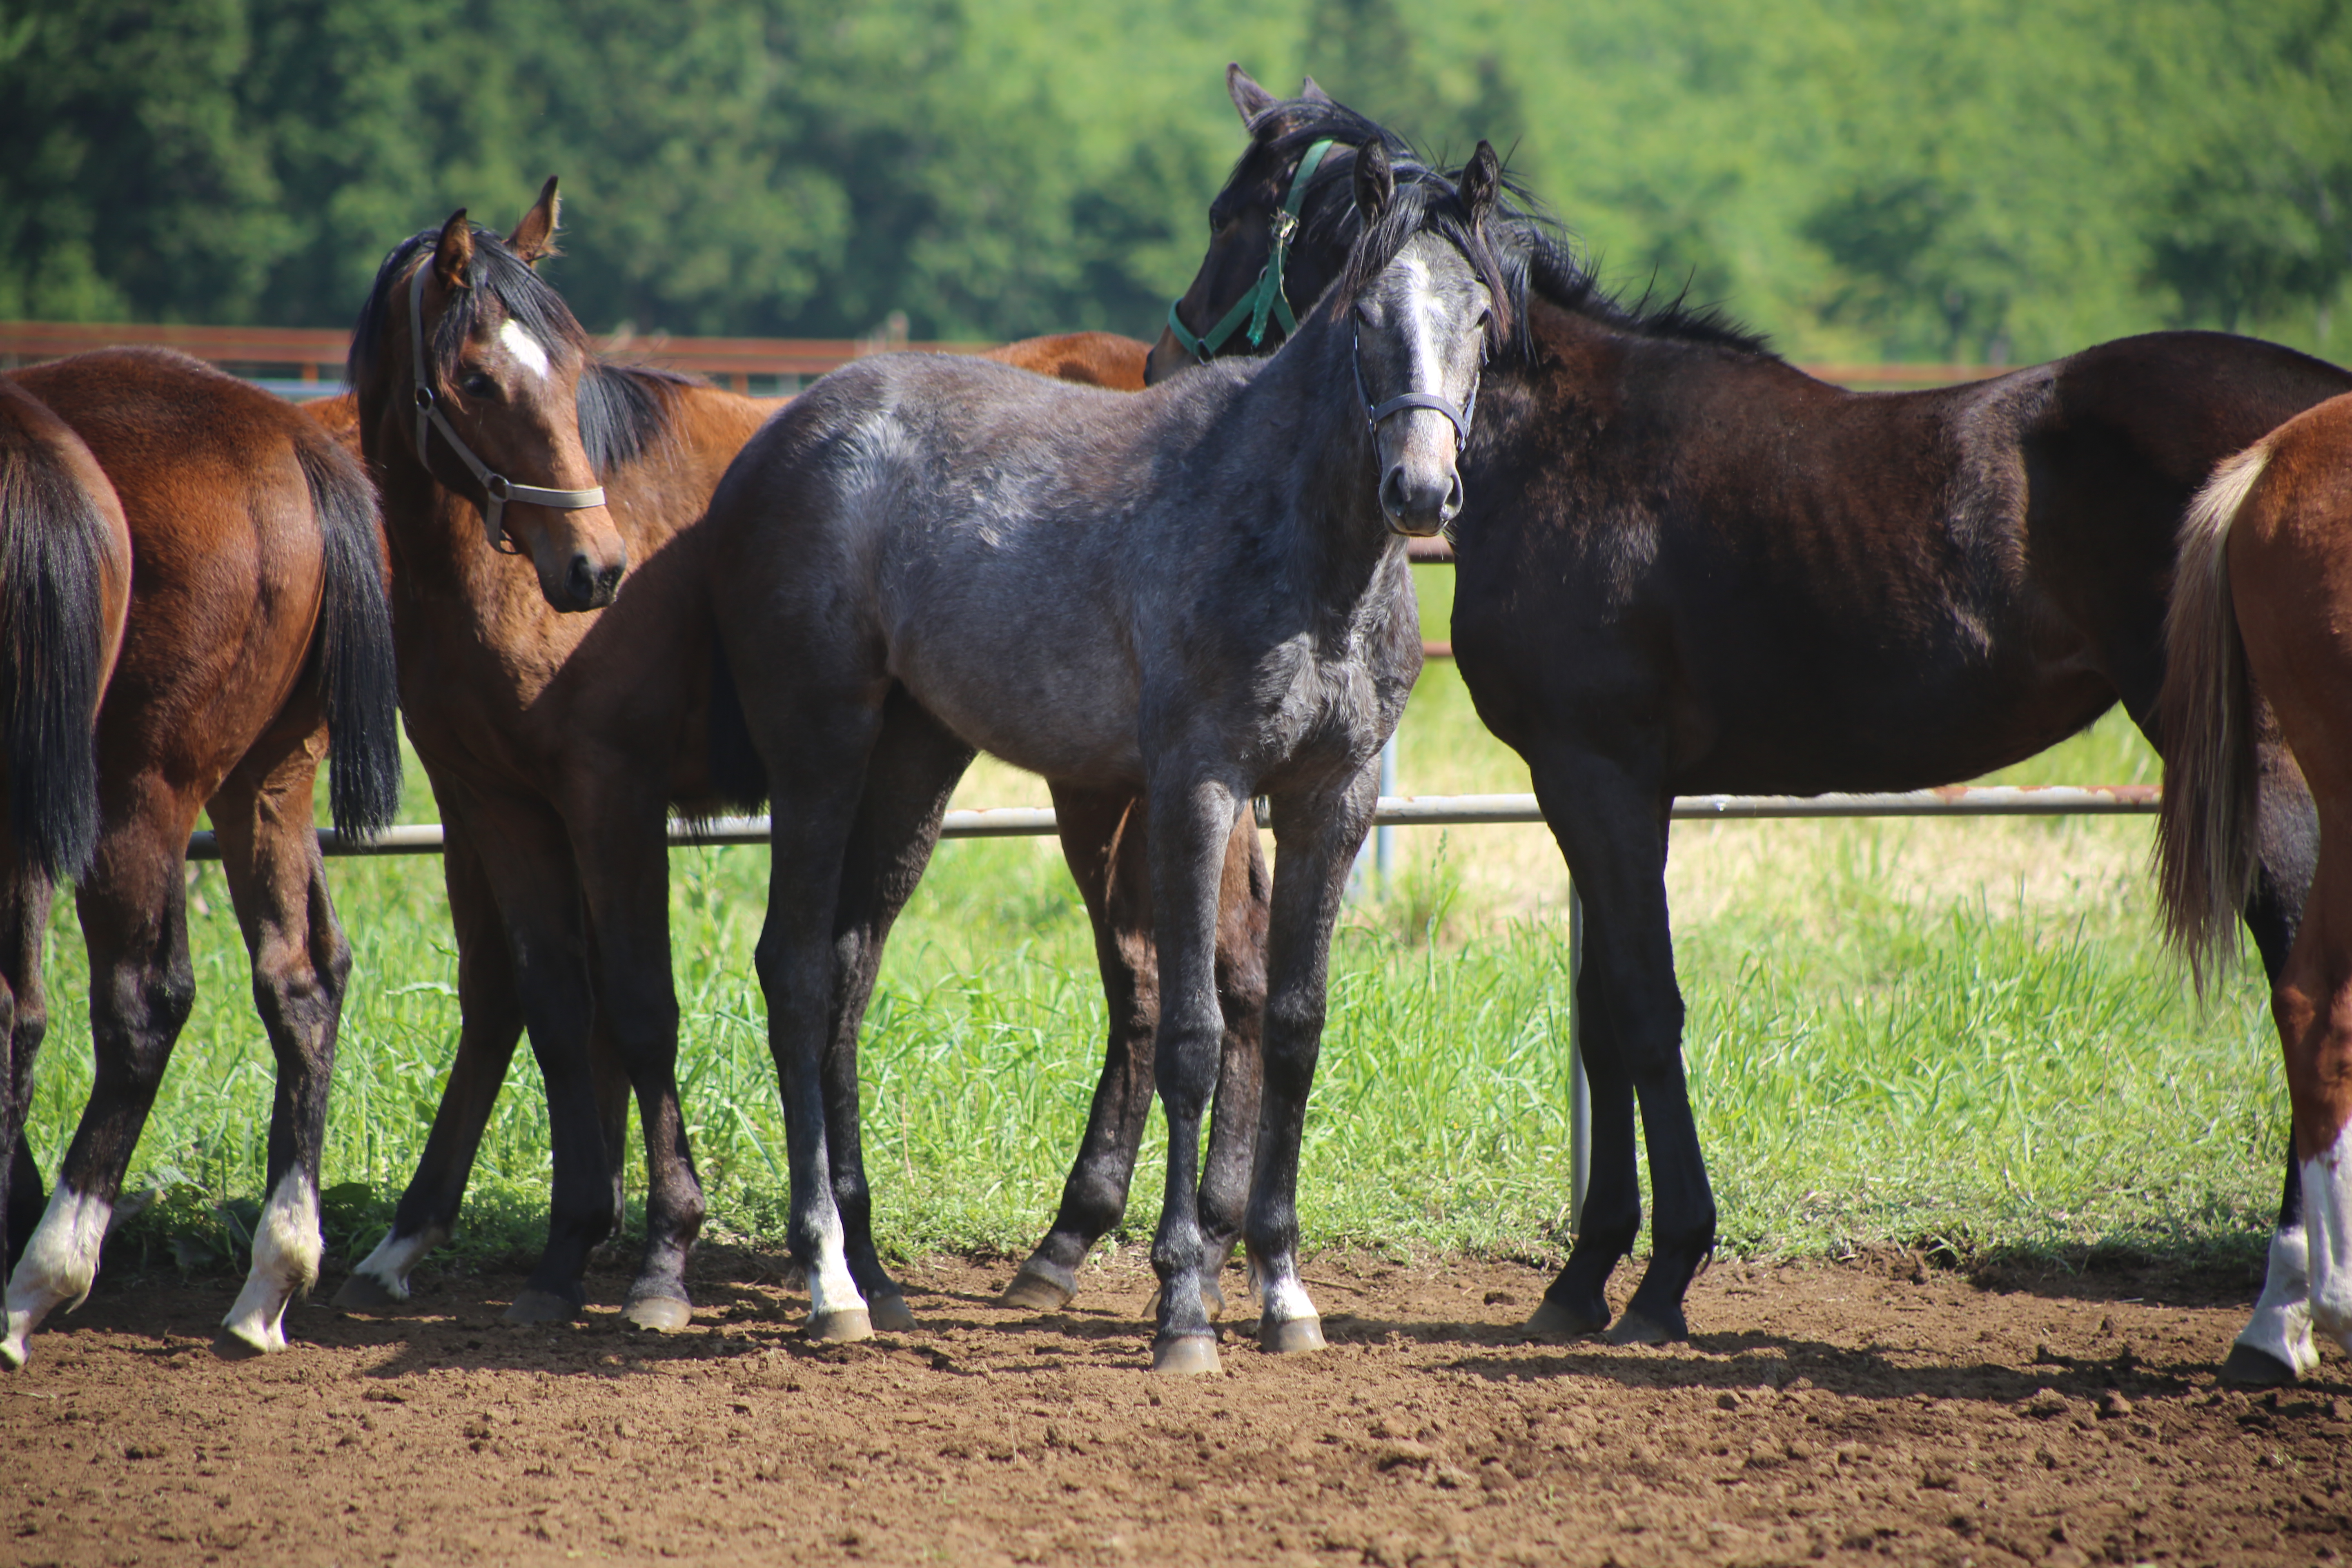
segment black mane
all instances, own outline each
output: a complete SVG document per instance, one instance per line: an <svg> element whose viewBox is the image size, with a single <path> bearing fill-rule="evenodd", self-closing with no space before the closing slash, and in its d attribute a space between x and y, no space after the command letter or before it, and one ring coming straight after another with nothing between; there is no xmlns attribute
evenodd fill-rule
<svg viewBox="0 0 2352 1568"><path fill-rule="evenodd" d="M1506 175L1504 195L1486 226L1486 237L1507 286L1496 295L1519 325L1514 338L1523 356L1533 351L1526 333L1526 300L1529 294L1620 331L1653 338L1703 343L1761 356L1770 354L1768 338L1738 323L1716 306L1691 303L1686 289L1654 303L1650 288L1630 302L1605 286L1562 225L1520 183ZM1300 223L1304 242L1345 253L1353 251L1357 221L1352 194L1353 149L1377 140L1390 155L1400 195L1430 183L1451 192L1462 172L1433 167L1406 139L1345 106L1322 100L1293 100L1276 104L1252 121L1253 146L1234 170L1237 177L1252 158L1271 152L1278 167L1293 167L1313 142L1328 138L1339 144L1309 180Z"/></svg>
<svg viewBox="0 0 2352 1568"><path fill-rule="evenodd" d="M494 300L502 312L543 342L576 348L587 361L575 395L581 439L589 462L600 478L638 458L668 432L676 389L697 384L692 378L653 368L609 363L594 354L589 336L556 289L507 248L503 238L479 226L472 226L471 288L457 290L433 330L429 352L434 377L444 384L454 376L484 294ZM380 268L352 332L345 378L363 396L378 377L402 374L381 363L380 351L392 311L405 308L403 288L413 262L421 265L442 232L428 228L395 245Z"/></svg>

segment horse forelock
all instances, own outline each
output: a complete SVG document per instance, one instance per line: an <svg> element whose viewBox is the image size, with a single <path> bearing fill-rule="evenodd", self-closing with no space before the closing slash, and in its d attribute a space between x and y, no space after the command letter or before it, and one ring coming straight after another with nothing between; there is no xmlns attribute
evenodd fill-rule
<svg viewBox="0 0 2352 1568"><path fill-rule="evenodd" d="M1357 237L1341 272L1329 291L1329 308L1335 316L1346 310L1370 283L1388 268L1414 237L1426 233L1445 242L1461 254L1491 299L1490 346L1498 349L1513 341L1517 299L1512 281L1489 242L1486 223L1475 222L1452 181L1433 175L1401 183L1377 220Z"/></svg>
<svg viewBox="0 0 2352 1568"><path fill-rule="evenodd" d="M453 377L465 344L479 322L486 300L548 355L567 348L587 355L590 346L587 334L559 293L530 267L508 250L501 237L474 225L470 287L453 292L429 331L428 354L437 378ZM347 365L348 383L363 395L386 390L377 381L399 373L383 361L384 338L390 324L406 306L403 294L414 266L427 265L440 229L424 230L394 246L380 267L354 328Z"/></svg>

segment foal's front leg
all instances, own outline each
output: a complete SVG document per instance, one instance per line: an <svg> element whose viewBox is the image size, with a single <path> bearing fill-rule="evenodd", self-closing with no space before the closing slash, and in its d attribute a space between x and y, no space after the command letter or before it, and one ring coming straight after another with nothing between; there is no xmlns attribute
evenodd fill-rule
<svg viewBox="0 0 2352 1568"><path fill-rule="evenodd" d="M1151 1253L1160 1289L1153 1361L1154 1372L1199 1373L1217 1370L1220 1361L1203 1300L1211 1259L1199 1200L1202 1123L1217 1084L1224 1026L1215 984L1215 938L1223 858L1246 793L1222 780L1199 778L1155 784L1150 795L1155 921L1161 997L1155 1061L1157 1086L1168 1121L1170 1143L1162 1214Z"/></svg>
<svg viewBox="0 0 2352 1568"><path fill-rule="evenodd" d="M1245 1234L1251 1265L1262 1299L1257 1337L1263 1349L1282 1353L1323 1348L1318 1315L1298 1276L1296 1187L1305 1112L1318 1060L1327 1005L1329 943L1348 878L1379 800L1377 766L1367 766L1334 787L1278 795L1273 801L1277 852L1267 944L1268 994L1263 1049L1264 1080L1257 1139L1257 1160Z"/></svg>

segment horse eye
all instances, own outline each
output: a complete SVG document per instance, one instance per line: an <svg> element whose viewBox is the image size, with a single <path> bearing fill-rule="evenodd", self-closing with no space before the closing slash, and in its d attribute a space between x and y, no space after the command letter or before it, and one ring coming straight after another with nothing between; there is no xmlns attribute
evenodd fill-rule
<svg viewBox="0 0 2352 1568"><path fill-rule="evenodd" d="M461 383L461 389L466 395L473 397L488 397L496 395L499 390L498 384L494 378L483 372L476 371L466 374Z"/></svg>

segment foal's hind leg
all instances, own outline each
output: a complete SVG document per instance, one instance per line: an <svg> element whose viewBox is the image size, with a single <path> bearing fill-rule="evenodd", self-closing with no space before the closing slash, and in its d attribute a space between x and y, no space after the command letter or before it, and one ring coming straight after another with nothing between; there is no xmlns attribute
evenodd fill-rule
<svg viewBox="0 0 2352 1568"><path fill-rule="evenodd" d="M254 997L278 1068L268 1146L267 1200L255 1231L249 1278L215 1341L219 1352L233 1359L284 1349L283 1314L290 1301L314 1285L323 1250L320 1222L320 1172L341 1010L352 953L334 916L313 827L312 786L326 737L320 729L278 749L266 741L226 780L211 804L226 879L252 962Z"/></svg>
<svg viewBox="0 0 2352 1568"><path fill-rule="evenodd" d="M856 1042L891 926L916 889L935 848L944 811L974 753L899 689L894 689L885 705L883 723L868 762L865 789L845 852L835 922L835 984L823 1074L832 1193L844 1227L847 1261L877 1330L901 1332L916 1326L901 1289L881 1264L871 1233L871 1196L863 1165Z"/></svg>
<svg viewBox="0 0 2352 1568"><path fill-rule="evenodd" d="M1153 948L1148 837L1138 796L1055 784L1053 794L1064 855L1089 913L1106 997L1109 1040L1084 1137L1052 1226L1003 1294L1003 1305L1037 1311L1059 1310L1076 1297L1078 1268L1094 1245L1121 1219L1153 1093L1152 1037L1159 1013L1157 959ZM1224 864L1216 952L1216 980L1226 1029L1200 1200L1205 1245L1220 1265L1238 1237L1248 1191L1261 1079L1258 1051L1265 1005L1264 948L1267 880L1254 822L1237 826ZM1223 1312L1223 1294L1211 1269L1206 1304L1213 1317Z"/></svg>
<svg viewBox="0 0 2352 1568"><path fill-rule="evenodd" d="M22 1365L29 1335L56 1307L78 1305L88 1294L123 1176L195 992L185 924L184 850L199 805L150 773L105 791L102 834L91 869L79 886L77 900L89 952L95 1082L47 1209L7 1286L0 1366Z"/></svg>
<svg viewBox="0 0 2352 1568"><path fill-rule="evenodd" d="M386 1310L410 1300L410 1273L420 1260L452 1234L483 1135L523 1029L523 1014L504 921L461 811L445 807L445 878L457 953L460 1026L456 1054L416 1169L399 1200L391 1228L335 1295L334 1305L350 1310Z"/></svg>

